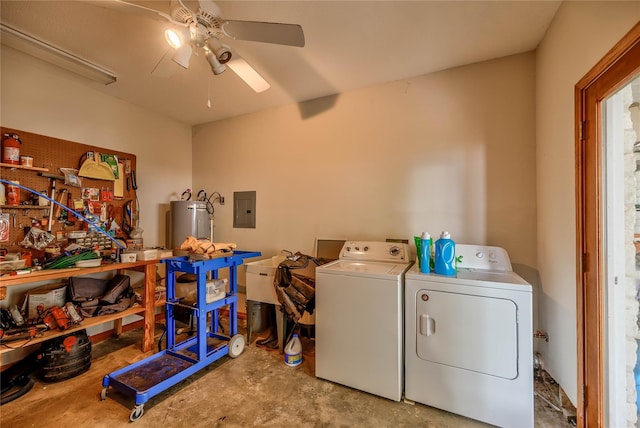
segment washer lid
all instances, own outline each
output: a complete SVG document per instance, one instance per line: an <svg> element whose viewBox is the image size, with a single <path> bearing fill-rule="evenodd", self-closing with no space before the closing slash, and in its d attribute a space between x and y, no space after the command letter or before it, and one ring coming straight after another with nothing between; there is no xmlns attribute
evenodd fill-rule
<svg viewBox="0 0 640 428"><path fill-rule="evenodd" d="M410 264L401 264L369 261L365 262L345 260L338 260L331 263L320 266L316 268L316 273L339 274L355 275L373 277L400 277L408 268Z"/></svg>

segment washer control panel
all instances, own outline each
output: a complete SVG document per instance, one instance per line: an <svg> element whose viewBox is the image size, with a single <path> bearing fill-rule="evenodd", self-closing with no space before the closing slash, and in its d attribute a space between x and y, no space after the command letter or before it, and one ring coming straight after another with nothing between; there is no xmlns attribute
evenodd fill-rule
<svg viewBox="0 0 640 428"><path fill-rule="evenodd" d="M480 270L499 271L503 272L513 270L506 250L500 247L462 244L456 244L456 257L459 261L456 267L464 269Z"/></svg>
<svg viewBox="0 0 640 428"><path fill-rule="evenodd" d="M391 242L365 241L346 241L340 253L340 259L390 262L409 263L409 248L408 244Z"/></svg>

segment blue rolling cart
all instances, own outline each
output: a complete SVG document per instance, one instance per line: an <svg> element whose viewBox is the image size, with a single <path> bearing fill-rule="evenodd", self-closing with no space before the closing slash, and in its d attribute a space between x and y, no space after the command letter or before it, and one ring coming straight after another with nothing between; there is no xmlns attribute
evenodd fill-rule
<svg viewBox="0 0 640 428"><path fill-rule="evenodd" d="M106 375L102 382L101 400L106 400L110 386L126 395L135 396L135 405L130 415L130 421L134 422L144 415L144 405L149 399L173 386L226 355L235 358L241 354L245 345L245 336L238 334L237 311L237 267L242 264L244 259L261 256L261 252L234 251L232 255L201 261L194 261L184 257L180 257L163 260L166 265L166 314L167 342L166 349L131 365ZM176 338L176 326L173 314L175 306L184 306L176 296L176 272L181 272L195 274L197 278L196 288L197 302L195 306L187 306L193 311L197 326L197 334L177 343ZM229 268L229 291L225 297L207 304L207 280L218 279L218 269ZM229 309L229 335L221 334L218 316L218 310L226 305Z"/></svg>

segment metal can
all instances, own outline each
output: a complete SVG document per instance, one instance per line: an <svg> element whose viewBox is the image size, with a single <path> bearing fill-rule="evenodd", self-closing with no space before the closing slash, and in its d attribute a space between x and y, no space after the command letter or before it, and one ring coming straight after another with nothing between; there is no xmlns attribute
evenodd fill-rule
<svg viewBox="0 0 640 428"><path fill-rule="evenodd" d="M110 256L111 260L118 261L120 260L121 249L118 247L112 247Z"/></svg>
<svg viewBox="0 0 640 428"><path fill-rule="evenodd" d="M20 156L20 161L22 166L29 167L33 167L33 157L29 156Z"/></svg>
<svg viewBox="0 0 640 428"><path fill-rule="evenodd" d="M20 184L17 181L10 184L7 184L6 189L6 195L7 205L14 205L12 206L20 205L20 188L13 184Z"/></svg>

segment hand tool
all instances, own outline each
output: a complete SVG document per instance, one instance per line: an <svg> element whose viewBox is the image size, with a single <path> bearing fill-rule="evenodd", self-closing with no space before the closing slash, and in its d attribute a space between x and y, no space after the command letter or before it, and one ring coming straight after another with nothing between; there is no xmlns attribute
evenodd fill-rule
<svg viewBox="0 0 640 428"><path fill-rule="evenodd" d="M53 218L53 212L54 210L53 203L51 203L51 207L49 210L49 217L47 225L47 232L51 232L52 228ZM54 178L50 178L51 184L51 200L55 200L56 179Z"/></svg>
<svg viewBox="0 0 640 428"><path fill-rule="evenodd" d="M62 205L65 194L67 191L66 189L62 189L59 194L58 196L58 200L56 200L60 205L56 205L55 209L54 218L59 220L61 212L62 209L61 204Z"/></svg>
<svg viewBox="0 0 640 428"><path fill-rule="evenodd" d="M131 207L132 201L130 200L124 203L123 210L123 221L122 230L128 238L132 230L132 214Z"/></svg>
<svg viewBox="0 0 640 428"><path fill-rule="evenodd" d="M134 190L137 190L138 186L137 185L135 173L135 170L132 169L131 172L131 185Z"/></svg>

